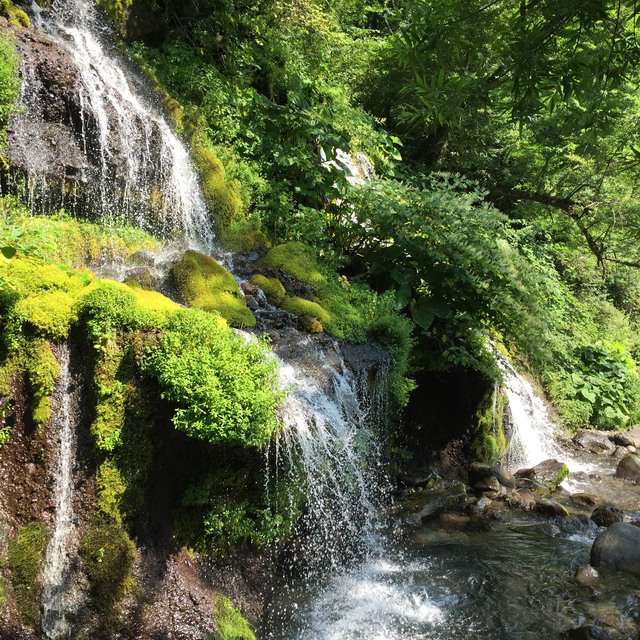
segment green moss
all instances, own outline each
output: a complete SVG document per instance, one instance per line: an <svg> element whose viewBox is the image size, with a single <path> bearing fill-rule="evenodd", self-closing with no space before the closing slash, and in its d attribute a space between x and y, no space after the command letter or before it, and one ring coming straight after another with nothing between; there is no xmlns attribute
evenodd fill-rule
<svg viewBox="0 0 640 640"><path fill-rule="evenodd" d="M267 298L272 304L279 305L283 302L287 295L286 290L278 278L270 278L260 274L255 274L250 279L251 283L259 287L265 294Z"/></svg>
<svg viewBox="0 0 640 640"><path fill-rule="evenodd" d="M214 619L217 627L217 631L213 636L212 640L255 640L256 636L250 624L234 606L230 599L220 594L215 597L214 604Z"/></svg>
<svg viewBox="0 0 640 640"><path fill-rule="evenodd" d="M240 327L255 327L256 319L248 308L240 292L239 287L232 275L212 258L194 251L187 251L173 266L171 272L174 280L185 303L189 306L209 312L217 312L231 324Z"/></svg>
<svg viewBox="0 0 640 640"><path fill-rule="evenodd" d="M29 256L77 268L94 264L104 260L112 261L129 259L138 252L157 250L161 243L136 227L114 226L105 227L73 218L63 213L50 216L33 216L26 207L9 197L0 198L0 246L15 246L21 256Z"/></svg>
<svg viewBox="0 0 640 640"><path fill-rule="evenodd" d="M88 529L81 540L80 553L89 582L92 596L92 603L97 610L103 612L109 611L118 600L127 592L133 588L135 582L132 573L133 568L136 558L136 549L134 543L121 525L111 523L94 522Z"/></svg>
<svg viewBox="0 0 640 640"><path fill-rule="evenodd" d="M298 297L287 297L281 304L282 308L295 315L302 316L309 316L313 318L317 318L324 326L330 326L332 319L331 314L318 303Z"/></svg>
<svg viewBox="0 0 640 640"><path fill-rule="evenodd" d="M11 116L15 112L20 89L19 62L14 38L6 33L2 33L0 37L0 152L4 152L7 144L7 129ZM21 23L28 23L28 16L7 0L1 0L0 5L0 12L10 17L10 21L17 27ZM6 158L0 156L0 164L7 164Z"/></svg>
<svg viewBox="0 0 640 640"><path fill-rule="evenodd" d="M43 426L50 420L52 411L51 404L51 396L54 390L55 384L60 372L59 364L47 341L39 339L30 342L28 348L28 355L26 359L26 371L32 395L32 418L34 423L38 428Z"/></svg>
<svg viewBox="0 0 640 640"><path fill-rule="evenodd" d="M0 367L0 449L11 439L11 428L7 422L13 411L13 382L20 369L19 359L15 354L11 354Z"/></svg>
<svg viewBox="0 0 640 640"><path fill-rule="evenodd" d="M104 515L117 524L122 525L122 516L121 509L124 496L127 489L127 486L121 472L118 468L113 460L107 460L102 463L98 469L96 481L98 493L97 502L97 509Z"/></svg>
<svg viewBox="0 0 640 640"><path fill-rule="evenodd" d="M8 548L8 564L11 574L11 581L19 613L24 624L34 627L38 626L40 618L41 585L39 583L39 577L48 538L47 526L40 522L33 522L20 529L16 537L10 541Z"/></svg>
<svg viewBox="0 0 640 640"><path fill-rule="evenodd" d="M485 396L476 413L476 433L472 447L474 457L477 461L488 464L498 463L504 456L508 447L504 427L504 416L507 403L506 394L497 386Z"/></svg>
<svg viewBox="0 0 640 640"><path fill-rule="evenodd" d="M144 371L156 379L162 388L163 397L177 405L173 420L175 427L193 437L213 443L238 444L242 446L260 446L267 443L279 425L275 413L281 397L277 386L275 361L267 356L267 349L261 342L246 343L242 337L232 334L221 317L194 310L184 310L175 314L157 342L148 346L143 363Z"/></svg>
<svg viewBox="0 0 640 640"><path fill-rule="evenodd" d="M262 250L271 246L270 240L262 228L260 219L255 215L233 220L225 227L219 227L219 236L224 246L231 250L241 252L249 252Z"/></svg>
<svg viewBox="0 0 640 640"><path fill-rule="evenodd" d="M97 0L97 3L112 19L122 35L126 35L127 22L129 11L135 0Z"/></svg>
<svg viewBox="0 0 640 640"><path fill-rule="evenodd" d="M200 172L204 196L218 223L219 227L226 228L235 220L242 216L243 210L243 204L240 192L240 185L238 181L227 179L223 163L212 148L203 140L202 136L197 136L192 139L192 152L194 160Z"/></svg>
<svg viewBox="0 0 640 640"><path fill-rule="evenodd" d="M313 249L299 242L289 242L274 247L262 258L261 265L268 268L281 270L291 275L302 283L308 285L318 294L322 294L328 285L328 280L321 267Z"/></svg>
<svg viewBox="0 0 640 640"><path fill-rule="evenodd" d="M16 7L11 0L0 0L0 13L4 15L8 18L11 25L17 27L30 27L31 25L29 17L24 11Z"/></svg>

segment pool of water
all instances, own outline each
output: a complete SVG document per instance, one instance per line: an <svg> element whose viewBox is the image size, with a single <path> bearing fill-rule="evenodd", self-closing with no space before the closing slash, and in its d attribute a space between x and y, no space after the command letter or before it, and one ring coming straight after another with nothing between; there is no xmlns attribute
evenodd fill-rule
<svg viewBox="0 0 640 640"><path fill-rule="evenodd" d="M575 570L589 561L590 546L595 532L587 527L562 530L552 523L524 520L493 524L492 530L467 533L424 528L402 538L391 533L365 558L321 584L310 586L302 583L276 589L260 638L272 640L458 640L474 637L490 640L556 640L563 630L595 620L632 632L640 615L640 579L618 575L603 575L596 591L579 586L574 579Z"/></svg>

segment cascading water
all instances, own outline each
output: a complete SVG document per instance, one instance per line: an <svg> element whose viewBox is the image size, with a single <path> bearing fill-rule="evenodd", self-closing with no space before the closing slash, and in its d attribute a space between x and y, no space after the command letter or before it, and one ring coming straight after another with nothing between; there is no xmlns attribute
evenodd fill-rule
<svg viewBox="0 0 640 640"><path fill-rule="evenodd" d="M562 458L562 453L557 441L557 429L550 417L545 402L534 390L531 384L519 374L510 362L500 354L494 351L498 366L503 376L503 388L507 398L510 415L511 437L506 461L508 468L515 469L531 467L545 460L553 458Z"/></svg>
<svg viewBox="0 0 640 640"><path fill-rule="evenodd" d="M74 494L73 475L75 456L74 394L70 366L70 352L66 344L61 347L59 360L60 372L57 388L57 395L61 400L55 415L56 440L57 448L54 475L55 512L52 535L46 551L43 574L42 621L43 635L50 640L57 640L68 637L68 626L66 618L67 608L66 599L69 593L69 560L72 549L71 539L74 531L73 512L73 498Z"/></svg>
<svg viewBox="0 0 640 640"><path fill-rule="evenodd" d="M80 192L89 192L89 200L82 207L103 221L121 220L166 237L179 235L206 249L212 247L214 237L207 209L202 196L196 171L185 146L174 133L159 109L143 97L143 87L107 43L110 33L90 0L55 0L51 8L44 10L33 4L34 24L70 54L77 71L78 122L73 128L79 138L65 147L65 154L72 148L78 157L65 160L58 192L52 194L48 179L56 150L47 144L47 131L37 124L47 120L43 115L50 106L49 92L41 84L28 58L23 60L22 77L21 108L13 125L12 148L27 171L27 194L33 207L54 209L65 206L73 210ZM74 169L70 176L68 164ZM91 189L83 188L89 182Z"/></svg>

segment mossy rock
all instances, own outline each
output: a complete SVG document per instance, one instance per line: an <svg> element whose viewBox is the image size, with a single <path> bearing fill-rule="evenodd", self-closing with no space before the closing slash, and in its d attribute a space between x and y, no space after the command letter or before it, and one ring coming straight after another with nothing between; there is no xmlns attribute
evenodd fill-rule
<svg viewBox="0 0 640 640"><path fill-rule="evenodd" d="M260 274L256 274L251 277L250 282L260 288L265 294L269 302L275 305L279 305L283 303L287 295L286 289L278 278L271 278Z"/></svg>
<svg viewBox="0 0 640 640"><path fill-rule="evenodd" d="M15 27L22 27L29 28L31 24L30 18L26 12L19 8L10 0L0 0L0 14L4 15L8 18L11 25Z"/></svg>
<svg viewBox="0 0 640 640"><path fill-rule="evenodd" d="M317 303L300 297L287 297L281 305L283 309L295 315L302 317L315 318L325 326L330 324L332 319L331 315L324 307Z"/></svg>
<svg viewBox="0 0 640 640"><path fill-rule="evenodd" d="M39 338L30 342L27 348L26 367L28 379L32 395L32 417L35 427L43 427L50 420L52 412L51 398L60 370L59 364L48 342Z"/></svg>
<svg viewBox="0 0 640 640"><path fill-rule="evenodd" d="M496 386L492 391L485 396L475 414L476 432L472 446L473 458L479 462L492 465L498 463L506 454L508 446L504 425L504 417L508 400L500 387Z"/></svg>
<svg viewBox="0 0 640 640"><path fill-rule="evenodd" d="M328 280L321 268L314 250L310 247L300 242L289 242L273 247L261 260L261 266L271 269L280 270L291 275L300 282L310 287L318 294L322 294L328 285Z"/></svg>
<svg viewBox="0 0 640 640"><path fill-rule="evenodd" d="M214 620L217 626L217 630L210 640L256 640L256 636L251 625L233 605L232 600L220 594L214 598Z"/></svg>
<svg viewBox="0 0 640 640"><path fill-rule="evenodd" d="M247 306L237 283L231 274L211 257L189 250L172 266L171 273L173 278L183 300L188 306L211 312L217 312L232 325L238 327L254 327L257 321Z"/></svg>
<svg viewBox="0 0 640 640"><path fill-rule="evenodd" d="M32 522L21 528L15 538L9 542L8 551L8 564L11 574L11 582L18 610L23 623L34 628L38 626L40 621L40 606L42 587L39 581L40 574L48 538L48 530L45 524L41 522Z"/></svg>
<svg viewBox="0 0 640 640"><path fill-rule="evenodd" d="M90 586L93 604L97 611L109 611L122 596L133 588L134 580L132 573L133 566L136 559L136 549L133 542L123 527L116 523L94 522L88 529L81 540L80 553Z"/></svg>

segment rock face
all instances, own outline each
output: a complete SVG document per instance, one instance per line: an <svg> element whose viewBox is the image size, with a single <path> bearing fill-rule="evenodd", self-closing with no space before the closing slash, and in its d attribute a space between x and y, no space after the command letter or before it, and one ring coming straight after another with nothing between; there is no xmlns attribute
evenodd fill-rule
<svg viewBox="0 0 640 640"><path fill-rule="evenodd" d="M583 448L595 454L604 454L611 455L615 450L615 445L610 439L609 434L601 431L581 430L573 438L574 443Z"/></svg>
<svg viewBox="0 0 640 640"><path fill-rule="evenodd" d="M617 477L635 482L640 482L640 457L634 454L627 454L620 462L615 473Z"/></svg>
<svg viewBox="0 0 640 640"><path fill-rule="evenodd" d="M591 551L591 564L595 567L606 567L631 573L640 576L640 528L626 523L615 523L596 538Z"/></svg>

